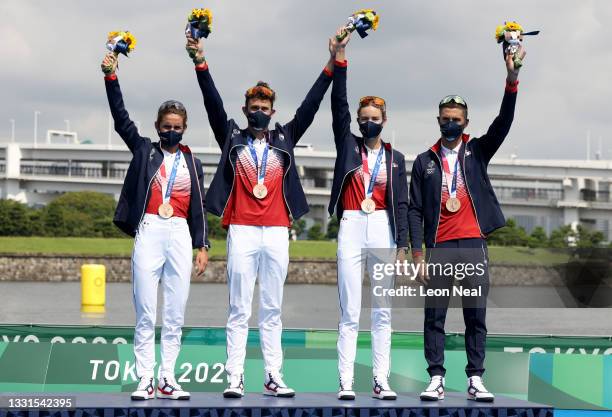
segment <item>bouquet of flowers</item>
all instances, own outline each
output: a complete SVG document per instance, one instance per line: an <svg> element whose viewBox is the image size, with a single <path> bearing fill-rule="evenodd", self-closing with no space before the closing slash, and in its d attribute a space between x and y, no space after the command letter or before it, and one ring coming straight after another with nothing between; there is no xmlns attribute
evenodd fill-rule
<svg viewBox="0 0 612 417"><path fill-rule="evenodd" d="M207 38L212 30L212 12L208 9L203 9L193 9L191 13L188 16L188 22L186 30L189 30L193 39Z"/></svg>
<svg viewBox="0 0 612 417"><path fill-rule="evenodd" d="M134 36L128 31L114 31L109 33L106 45L107 49L116 54L114 55L122 54L126 56L134 50L136 44L136 40Z"/></svg>
<svg viewBox="0 0 612 417"><path fill-rule="evenodd" d="M522 66L522 62L517 53L524 36L538 35L539 31L524 32L523 26L514 21L506 22L502 25L497 26L495 33L495 37L498 43L502 43L502 51L505 60L506 55L511 54L513 57L515 68L519 68Z"/></svg>
<svg viewBox="0 0 612 417"><path fill-rule="evenodd" d="M361 38L368 36L367 32L369 29L376 30L379 23L379 16L373 9L361 9L349 17L347 23L343 29L342 34L337 36L338 41L342 41L350 32L357 31Z"/></svg>

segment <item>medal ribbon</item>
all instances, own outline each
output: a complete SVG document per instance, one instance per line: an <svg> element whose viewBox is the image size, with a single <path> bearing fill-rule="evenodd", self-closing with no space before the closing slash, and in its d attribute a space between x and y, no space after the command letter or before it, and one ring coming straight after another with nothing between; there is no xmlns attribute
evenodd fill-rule
<svg viewBox="0 0 612 417"><path fill-rule="evenodd" d="M451 198L455 198L457 193L457 183L458 167L459 157L457 154L457 158L455 162L454 171L452 177L451 185L449 189L449 194ZM448 186L450 174L450 170L448 162L443 152L441 156L443 163L443 167L447 185Z"/></svg>
<svg viewBox="0 0 612 417"><path fill-rule="evenodd" d="M248 140L248 146L255 164L256 169L257 173L257 184L263 184L265 176L268 154L268 148L267 143L264 149L262 158L261 167L258 164L257 153L253 144L253 139L249 137Z"/></svg>
<svg viewBox="0 0 612 417"><path fill-rule="evenodd" d="M170 199L172 190L175 180L177 173L179 163L181 154L181 150L177 150L173 166L168 182L164 196L163 201L163 203L168 203Z"/></svg>
<svg viewBox="0 0 612 417"><path fill-rule="evenodd" d="M378 174L381 164L384 151L383 145L381 144L373 170L371 176L369 172L368 161L367 155L365 151L365 145L361 152L363 169L364 179L364 189L366 184L368 184L366 191L366 198L371 198L373 194L373 190L376 178Z"/></svg>

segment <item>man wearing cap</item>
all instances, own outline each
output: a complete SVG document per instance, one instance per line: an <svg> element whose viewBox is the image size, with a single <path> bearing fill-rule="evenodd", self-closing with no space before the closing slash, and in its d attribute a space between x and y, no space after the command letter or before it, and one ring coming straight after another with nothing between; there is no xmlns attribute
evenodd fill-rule
<svg viewBox="0 0 612 417"><path fill-rule="evenodd" d="M450 95L440 100L438 120L442 137L431 148L417 156L412 167L408 216L411 247L414 262L421 266L418 278L429 289L450 288L459 277L455 273L427 267L443 263L480 265L482 275L469 282L477 284L478 295L462 295L463 314L465 325L465 345L468 362L466 367L468 399L491 402L495 396L485 388L482 380L487 330L485 320L488 289L488 256L486 238L493 231L505 225L505 220L487 173L488 164L505 139L512 124L517 94L519 69L514 66L512 56L508 55L505 60L507 72L505 90L499 114L482 137L470 139L464 131L469 123L467 102L458 95ZM436 401L444 398L445 371L444 362L445 333L444 327L450 297L426 298L424 316L424 351L431 382L420 396L422 400ZM423 239L427 249L426 258L423 254ZM522 59L526 52L521 48L519 52Z"/></svg>

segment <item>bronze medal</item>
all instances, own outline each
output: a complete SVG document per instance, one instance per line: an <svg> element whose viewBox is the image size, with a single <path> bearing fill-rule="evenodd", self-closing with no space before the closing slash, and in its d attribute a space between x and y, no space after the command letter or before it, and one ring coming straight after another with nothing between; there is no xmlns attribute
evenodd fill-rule
<svg viewBox="0 0 612 417"><path fill-rule="evenodd" d="M362 211L366 213L366 214L370 214L374 212L376 208L376 205L373 199L369 198L367 198L362 201L361 206Z"/></svg>
<svg viewBox="0 0 612 417"><path fill-rule="evenodd" d="M452 213L456 213L460 209L461 205L460 201L458 198L452 197L447 200L445 205L448 211Z"/></svg>
<svg viewBox="0 0 612 417"><path fill-rule="evenodd" d="M158 213L162 218L167 219L171 218L173 215L173 207L168 203L164 203L160 205L158 209Z"/></svg>
<svg viewBox="0 0 612 417"><path fill-rule="evenodd" d="M261 199L265 198L266 197L268 192L267 187L263 184L259 184L259 183L254 186L253 190L253 194L256 198Z"/></svg>

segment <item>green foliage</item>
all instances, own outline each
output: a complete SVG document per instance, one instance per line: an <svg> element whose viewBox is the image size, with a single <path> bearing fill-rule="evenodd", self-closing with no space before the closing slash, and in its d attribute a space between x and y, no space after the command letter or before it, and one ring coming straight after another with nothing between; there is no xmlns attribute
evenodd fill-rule
<svg viewBox="0 0 612 417"><path fill-rule="evenodd" d="M542 248L548 246L548 238L545 231L541 226L536 226L533 230L531 234L528 239L528 246L531 248Z"/></svg>
<svg viewBox="0 0 612 417"><path fill-rule="evenodd" d="M32 228L31 225L31 218L28 214L29 210L27 206L18 202L10 200L0 200L0 235L5 236L30 236Z"/></svg>
<svg viewBox="0 0 612 417"><path fill-rule="evenodd" d="M524 228L517 226L517 225L514 219L507 219L506 226L493 232L487 239L489 245L508 246L527 246L529 236L527 234Z"/></svg>
<svg viewBox="0 0 612 417"><path fill-rule="evenodd" d="M324 235L321 229L322 229L321 225L317 223L315 223L308 231L308 240L323 240L325 236Z"/></svg>
<svg viewBox="0 0 612 417"><path fill-rule="evenodd" d="M305 230L306 226L306 221L303 219L293 220L291 228L296 231L296 235L299 239L299 237Z"/></svg>
<svg viewBox="0 0 612 417"><path fill-rule="evenodd" d="M490 245L505 246L527 246L531 248L567 248L571 247L586 248L601 246L604 242L604 236L602 232L592 230L580 225L574 231L570 225L563 226L553 231L548 238L543 228L539 226L534 228L530 236L528 236L523 227L517 227L516 222L512 219L508 219L505 227L498 230L491 234L487 240Z"/></svg>
<svg viewBox="0 0 612 417"><path fill-rule="evenodd" d="M327 227L326 239L333 240L337 239L339 228L339 223L337 217L338 216L333 216L330 220Z"/></svg>
<svg viewBox="0 0 612 417"><path fill-rule="evenodd" d="M116 203L112 196L101 193L87 191L66 193L55 199L42 209L31 208L23 204L8 200L0 200L0 236L40 236L63 237L123 237L123 233L113 225L112 220L114 214Z"/></svg>
<svg viewBox="0 0 612 417"><path fill-rule="evenodd" d="M208 226L208 235L209 239L225 239L227 236L227 230L222 227L222 223L221 218L211 214L207 214Z"/></svg>

